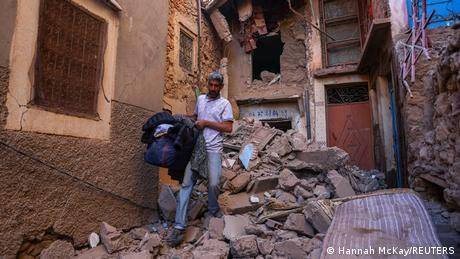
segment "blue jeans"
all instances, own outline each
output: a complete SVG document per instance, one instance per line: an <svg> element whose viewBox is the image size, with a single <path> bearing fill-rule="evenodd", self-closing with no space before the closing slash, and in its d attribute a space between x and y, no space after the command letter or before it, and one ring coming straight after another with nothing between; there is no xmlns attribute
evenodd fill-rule
<svg viewBox="0 0 460 259"><path fill-rule="evenodd" d="M208 176L208 209L210 213L214 214L218 212L220 208L218 202L218 196L220 192L219 184L222 170L222 164L221 153L213 153L207 152L208 168L209 175ZM174 227L180 229L186 229L186 223L187 209L189 202L190 197L194 186L197 180L198 173L191 170L191 166L190 161L186 168L182 184L179 193L177 205L176 210L175 222Z"/></svg>

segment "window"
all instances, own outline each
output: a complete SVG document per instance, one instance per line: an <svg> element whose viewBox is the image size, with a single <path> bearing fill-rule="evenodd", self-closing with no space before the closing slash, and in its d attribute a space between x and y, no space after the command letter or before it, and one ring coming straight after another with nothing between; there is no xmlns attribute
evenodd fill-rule
<svg viewBox="0 0 460 259"><path fill-rule="evenodd" d="M323 37L323 50L325 58L325 63L327 67L340 65L357 63L360 57L361 51L361 38L358 0L322 0L322 24L325 31L335 39L334 41L328 37Z"/></svg>
<svg viewBox="0 0 460 259"><path fill-rule="evenodd" d="M44 108L61 113L78 114L96 116L98 90L101 84L101 76L103 49L103 37L106 26L104 21L68 1L60 0L42 0L41 5L38 38L38 48L37 52L34 97L34 104Z"/></svg>
<svg viewBox="0 0 460 259"><path fill-rule="evenodd" d="M260 74L263 71L268 71L276 74L280 74L280 57L283 51L284 44L281 40L281 34L276 34L273 36L260 37L257 41L257 48L252 51L252 64L253 80L256 79L262 80Z"/></svg>
<svg viewBox="0 0 460 259"><path fill-rule="evenodd" d="M181 29L180 32L180 43L179 50L180 48L179 57L179 63L181 67L190 72L192 72L193 64L193 38Z"/></svg>
<svg viewBox="0 0 460 259"><path fill-rule="evenodd" d="M342 104L347 103L366 102L369 100L368 89L367 85L357 85L359 86L336 87L331 87L327 88L327 104Z"/></svg>

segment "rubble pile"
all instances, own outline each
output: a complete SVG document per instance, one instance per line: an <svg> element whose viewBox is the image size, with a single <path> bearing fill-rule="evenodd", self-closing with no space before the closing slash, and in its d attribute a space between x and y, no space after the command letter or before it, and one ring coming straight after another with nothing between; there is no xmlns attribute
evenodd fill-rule
<svg viewBox="0 0 460 259"><path fill-rule="evenodd" d="M206 211L207 197L207 182L201 178L195 185L189 205L188 214L188 226L185 232L184 242L177 248L168 247L165 240L174 220L176 200L179 190L178 186L162 186L158 202L162 221L126 232L119 231L103 222L100 231L102 244L94 248L77 251L77 258L168 258L277 258L319 258L323 238L331 222L333 212L325 210L322 201L334 198L342 198L382 188L382 175L376 171L366 172L354 166L347 165L350 156L342 149L308 145L304 135L292 130L285 132L270 127L252 119L246 119L236 122L237 130L225 137L223 154L220 203L224 216L220 218L211 217Z"/></svg>
<svg viewBox="0 0 460 259"><path fill-rule="evenodd" d="M446 43L442 49L439 58L439 62L436 67L427 73L424 81L425 95L430 97L429 101L424 103L424 123L422 128L425 133L419 140L414 142L409 145L408 160L410 176L409 180L412 188L419 192L424 192L428 193L433 185L437 186L442 189L444 198L451 207L458 211L460 208L460 149L460 90L459 86L460 78L459 72L460 62L460 25L458 23L452 27L454 34Z"/></svg>

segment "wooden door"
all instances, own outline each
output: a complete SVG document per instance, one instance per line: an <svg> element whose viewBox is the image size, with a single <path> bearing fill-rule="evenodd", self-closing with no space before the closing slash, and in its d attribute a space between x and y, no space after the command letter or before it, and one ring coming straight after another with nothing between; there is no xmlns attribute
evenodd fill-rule
<svg viewBox="0 0 460 259"><path fill-rule="evenodd" d="M348 152L350 156L351 164L356 165L363 169L369 170L375 168L374 160L371 115L371 111L369 102L367 86L353 86L349 87L333 87L327 89L327 136L328 146L336 146Z"/></svg>

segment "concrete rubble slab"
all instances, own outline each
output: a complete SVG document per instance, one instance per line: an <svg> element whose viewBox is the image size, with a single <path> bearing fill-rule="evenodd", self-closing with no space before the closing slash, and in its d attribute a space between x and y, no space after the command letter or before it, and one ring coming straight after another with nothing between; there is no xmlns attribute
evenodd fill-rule
<svg viewBox="0 0 460 259"><path fill-rule="evenodd" d="M335 170L332 170L328 172L327 176L330 181L335 188L335 193L338 198L341 198L354 195L356 194L351 185L349 181Z"/></svg>
<svg viewBox="0 0 460 259"><path fill-rule="evenodd" d="M271 241L266 239L258 238L257 239L257 246L260 253L260 254L264 255L268 255L271 254L274 248L274 243Z"/></svg>
<svg viewBox="0 0 460 259"><path fill-rule="evenodd" d="M300 180L288 169L284 169L280 174L279 177L279 184L282 189L288 191L293 190L296 185L299 184Z"/></svg>
<svg viewBox="0 0 460 259"><path fill-rule="evenodd" d="M139 252L124 253L120 253L118 257L118 259L151 259L152 257L152 256L148 251L144 250Z"/></svg>
<svg viewBox="0 0 460 259"><path fill-rule="evenodd" d="M304 208L303 212L307 221L320 233L326 233L331 223L331 219L317 204L313 202L309 202Z"/></svg>
<svg viewBox="0 0 460 259"><path fill-rule="evenodd" d="M283 228L287 230L290 230L295 231L300 234L310 237L314 237L314 230L312 226L307 222L305 217L304 214L300 213L292 213L294 214L290 214L284 224Z"/></svg>
<svg viewBox="0 0 460 259"><path fill-rule="evenodd" d="M248 184L250 182L251 176L249 173L245 172L241 172L234 178L229 182L228 186L229 190L233 193L238 193L244 189Z"/></svg>
<svg viewBox="0 0 460 259"><path fill-rule="evenodd" d="M177 202L173 192L171 188L167 185L162 185L161 188L158 199L158 205L162 214L164 218L170 220L174 220Z"/></svg>
<svg viewBox="0 0 460 259"><path fill-rule="evenodd" d="M110 225L105 222L102 222L100 228L100 234L101 240L105 247L109 253L113 253L121 248L121 241L120 243L121 237L121 232L116 229L116 228Z"/></svg>
<svg viewBox="0 0 460 259"><path fill-rule="evenodd" d="M251 203L250 198L251 194L243 192L242 193L226 195L220 195L219 199L219 203L222 211L226 214L242 214L250 211L254 211L258 209L263 203ZM263 200L263 194L254 194L261 200Z"/></svg>
<svg viewBox="0 0 460 259"><path fill-rule="evenodd" d="M224 236L223 234L225 225L224 223L224 219L222 218L211 217L208 228L210 238L213 239L224 240Z"/></svg>
<svg viewBox="0 0 460 259"><path fill-rule="evenodd" d="M248 187L246 191L250 193L261 193L267 191L273 190L277 187L278 183L279 176L265 176L263 177L259 177L252 180L248 185Z"/></svg>
<svg viewBox="0 0 460 259"><path fill-rule="evenodd" d="M253 235L245 235L236 238L230 242L230 251L231 255L235 258L254 257L258 255L257 236Z"/></svg>
<svg viewBox="0 0 460 259"><path fill-rule="evenodd" d="M229 251L229 247L227 243L225 242L213 239L209 239L204 241L202 246L197 247L192 253L193 253L193 258L214 259L225 259L228 257Z"/></svg>
<svg viewBox="0 0 460 259"><path fill-rule="evenodd" d="M238 237L245 235L245 227L251 224L249 217L242 215L226 215L223 217L224 221L224 229L223 233L224 237L228 240L233 240L237 238Z"/></svg>
<svg viewBox="0 0 460 259"><path fill-rule="evenodd" d="M205 206L205 204L202 200L198 199L191 199L189 205L187 214L188 216L188 220L191 221L195 220L200 214L203 210Z"/></svg>
<svg viewBox="0 0 460 259"><path fill-rule="evenodd" d="M321 150L304 152L300 152L296 154L296 158L305 162L313 164L323 172L326 172L330 170L337 170L347 164L349 160L349 154L343 150L339 148L335 147L329 147Z"/></svg>
<svg viewBox="0 0 460 259"><path fill-rule="evenodd" d="M273 141L271 145L268 149L269 152L273 152L277 154L281 157L283 157L287 155L292 152L292 148L289 141L288 137L285 135L280 136L282 137L278 137Z"/></svg>
<svg viewBox="0 0 460 259"><path fill-rule="evenodd" d="M56 240L47 248L41 251L40 255L40 259L46 259L69 258L74 256L75 252L73 245L69 242L61 240Z"/></svg>
<svg viewBox="0 0 460 259"><path fill-rule="evenodd" d="M233 178L237 176L237 172L227 169L223 168L222 172L222 176L227 180L229 181L233 179Z"/></svg>

